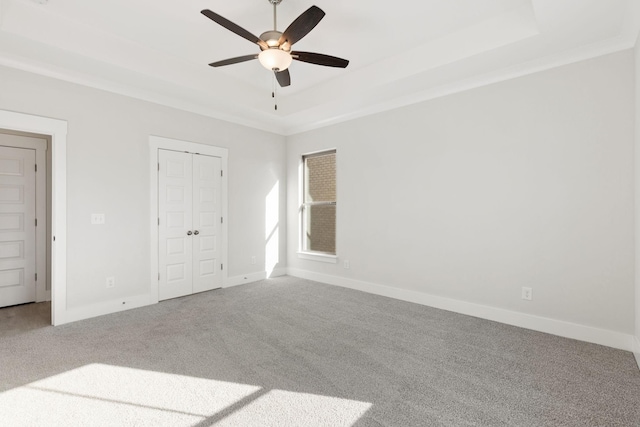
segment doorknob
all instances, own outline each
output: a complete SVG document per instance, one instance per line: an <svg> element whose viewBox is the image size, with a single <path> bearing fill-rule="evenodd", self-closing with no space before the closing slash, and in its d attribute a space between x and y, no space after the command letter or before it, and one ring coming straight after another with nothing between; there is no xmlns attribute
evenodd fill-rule
<svg viewBox="0 0 640 427"><path fill-rule="evenodd" d="M196 229L193 234L196 235L200 234L199 233L198 229L197 231Z"/></svg>
<svg viewBox="0 0 640 427"><path fill-rule="evenodd" d="M187 235L189 236L192 235L192 231L188 230L190 231L187 231Z"/></svg>

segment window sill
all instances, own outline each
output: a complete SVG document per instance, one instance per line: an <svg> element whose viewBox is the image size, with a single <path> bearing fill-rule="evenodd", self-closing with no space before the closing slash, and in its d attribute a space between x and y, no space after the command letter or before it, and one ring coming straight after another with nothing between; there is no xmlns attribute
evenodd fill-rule
<svg viewBox="0 0 640 427"><path fill-rule="evenodd" d="M338 258L336 255L323 254L319 253L306 252L302 252L298 251L298 258L302 259L315 261L329 263L337 264Z"/></svg>

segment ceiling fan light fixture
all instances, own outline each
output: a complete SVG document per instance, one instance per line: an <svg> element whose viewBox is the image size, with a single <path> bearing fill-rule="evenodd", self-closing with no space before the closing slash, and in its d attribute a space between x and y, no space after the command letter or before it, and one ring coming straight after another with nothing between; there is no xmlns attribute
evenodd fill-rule
<svg viewBox="0 0 640 427"><path fill-rule="evenodd" d="M291 64L293 59L289 53L278 48L271 48L262 51L258 56L259 62L267 69L271 71L283 71L287 69Z"/></svg>

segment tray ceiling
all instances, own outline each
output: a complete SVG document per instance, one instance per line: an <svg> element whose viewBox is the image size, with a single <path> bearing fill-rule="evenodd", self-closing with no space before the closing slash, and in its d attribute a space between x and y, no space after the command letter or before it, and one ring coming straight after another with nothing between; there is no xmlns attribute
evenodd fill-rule
<svg viewBox="0 0 640 427"><path fill-rule="evenodd" d="M292 86L278 89L278 111L274 110L271 95L273 75L254 61L213 69L206 64L217 60L258 52L258 47L201 16L200 9L210 9L257 35L273 28L272 7L267 0L232 2L195 0L187 2L152 0L94 2L83 0L0 0L0 64L83 84L286 135L369 114L547 68L632 47L639 28L638 4L632 0L402 0L390 3L377 0L325 1L284 0L278 8L278 30L282 30L313 3L327 13L318 26L296 45L296 49L333 55L351 60L348 69L337 69L296 62L291 66Z"/></svg>

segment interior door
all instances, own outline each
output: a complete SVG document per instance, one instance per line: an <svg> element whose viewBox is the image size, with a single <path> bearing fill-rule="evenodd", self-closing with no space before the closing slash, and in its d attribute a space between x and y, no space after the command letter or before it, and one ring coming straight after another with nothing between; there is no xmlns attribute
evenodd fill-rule
<svg viewBox="0 0 640 427"><path fill-rule="evenodd" d="M220 255L218 242L221 226L221 158L202 155L193 155L193 225L194 229L193 240L193 292L200 292L221 287L222 283L220 272Z"/></svg>
<svg viewBox="0 0 640 427"><path fill-rule="evenodd" d="M35 150L5 147L0 147L0 307L32 302L36 301L36 283L35 274L36 244L35 222L36 214L36 177L35 173L36 155Z"/></svg>
<svg viewBox="0 0 640 427"><path fill-rule="evenodd" d="M159 287L159 300L178 297L221 287L222 279L220 272L220 256L219 239L221 227L221 159L217 157L165 150L159 150L159 179L158 183L159 221L159 264L160 268Z"/></svg>
<svg viewBox="0 0 640 427"><path fill-rule="evenodd" d="M192 201L193 181L192 155L187 153L159 150L159 185L158 189L159 217L159 263L160 267L159 300L181 297L192 293L193 260L192 253L192 227L193 205Z"/></svg>

